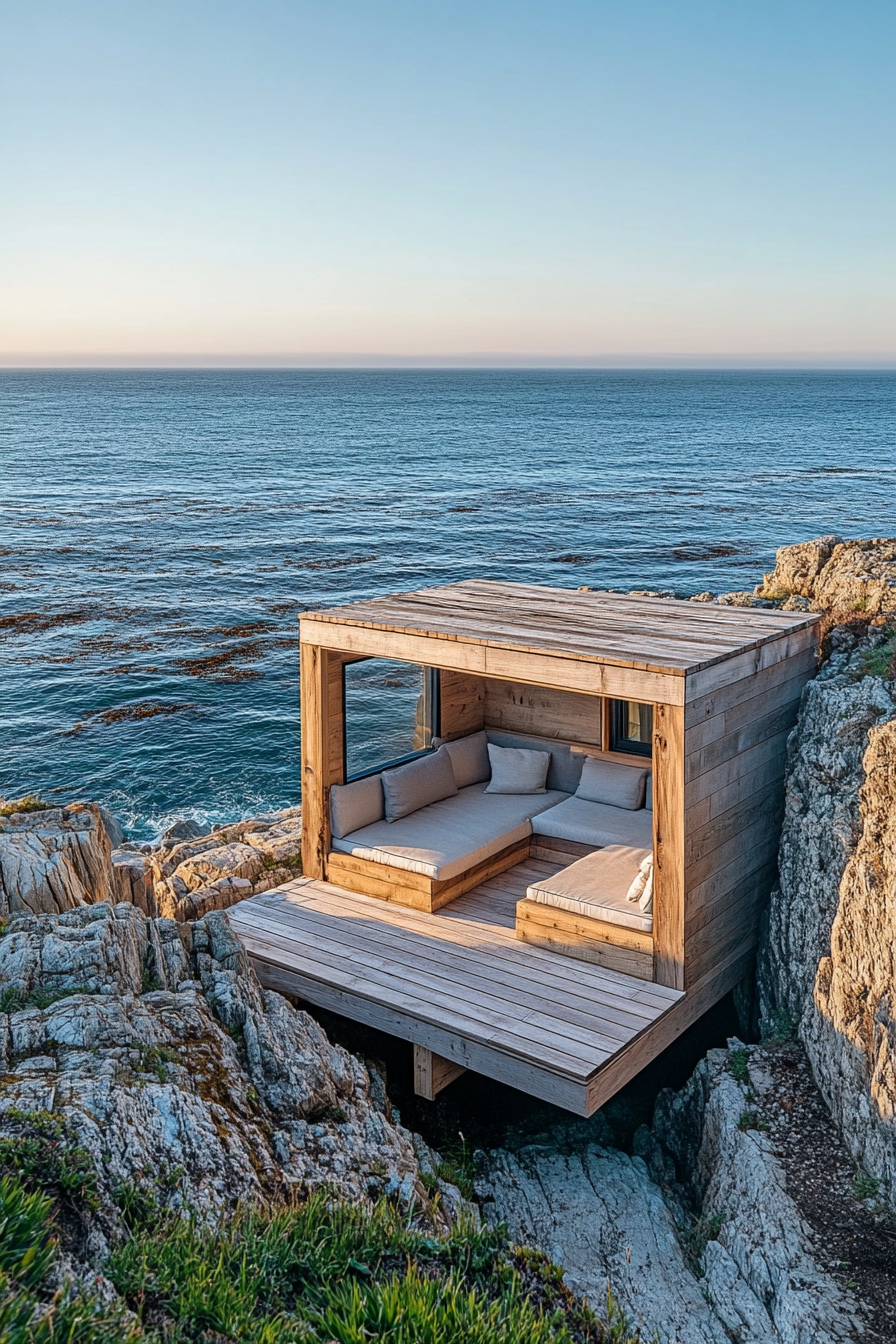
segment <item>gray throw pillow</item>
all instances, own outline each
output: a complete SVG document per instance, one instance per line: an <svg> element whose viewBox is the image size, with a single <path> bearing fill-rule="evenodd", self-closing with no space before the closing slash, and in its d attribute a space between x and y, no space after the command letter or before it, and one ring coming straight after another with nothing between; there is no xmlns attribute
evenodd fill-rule
<svg viewBox="0 0 896 1344"><path fill-rule="evenodd" d="M491 772L488 750L488 738L484 730L468 736L442 744L450 759L457 788L461 789L489 779Z"/></svg>
<svg viewBox="0 0 896 1344"><path fill-rule="evenodd" d="M516 794L540 794L546 792L546 780L552 753L520 748L501 748L489 742L488 751L491 767L491 779L485 793Z"/></svg>
<svg viewBox="0 0 896 1344"><path fill-rule="evenodd" d="M637 810L643 806L647 770L614 763L590 756L586 756L579 785L574 796L584 800L605 804L628 810Z"/></svg>
<svg viewBox="0 0 896 1344"><path fill-rule="evenodd" d="M455 795L458 791L453 772L450 758L443 746L436 752L399 767L384 771L381 777L385 804L385 818L387 822L393 822L434 802Z"/></svg>
<svg viewBox="0 0 896 1344"><path fill-rule="evenodd" d="M376 774L342 785L333 785L330 790L331 832L334 838L340 839L353 832L383 819L384 813L384 803L381 776Z"/></svg>
<svg viewBox="0 0 896 1344"><path fill-rule="evenodd" d="M645 808L652 811L653 809L653 787L652 772L650 772L647 777L646 784L645 802L644 804Z"/></svg>

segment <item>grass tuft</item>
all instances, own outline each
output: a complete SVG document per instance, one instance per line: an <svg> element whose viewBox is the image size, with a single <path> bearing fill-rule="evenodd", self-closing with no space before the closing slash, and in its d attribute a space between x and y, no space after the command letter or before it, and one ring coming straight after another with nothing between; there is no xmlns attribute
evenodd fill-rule
<svg viewBox="0 0 896 1344"><path fill-rule="evenodd" d="M748 1051L742 1047L738 1047L730 1052L729 1061L729 1071L736 1081L742 1084L749 1084L750 1079L749 1070L749 1060Z"/></svg>
<svg viewBox="0 0 896 1344"><path fill-rule="evenodd" d="M0 1138L0 1173L15 1177L28 1191L52 1195L56 1203L71 1208L80 1206L94 1213L99 1206L96 1176L90 1156L69 1132L60 1118L47 1110L27 1111L11 1108L3 1112L2 1121L5 1132Z"/></svg>
<svg viewBox="0 0 896 1344"><path fill-rule="evenodd" d="M9 801L0 806L0 817L7 817L18 814L49 810L53 806L32 793L18 800Z"/></svg>

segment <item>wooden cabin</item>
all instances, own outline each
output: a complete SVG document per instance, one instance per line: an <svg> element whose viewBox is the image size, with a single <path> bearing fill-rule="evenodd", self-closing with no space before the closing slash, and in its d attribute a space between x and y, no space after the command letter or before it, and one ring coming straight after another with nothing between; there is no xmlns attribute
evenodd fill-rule
<svg viewBox="0 0 896 1344"><path fill-rule="evenodd" d="M233 908L231 918L265 984L412 1042L417 1090L429 1098L466 1068L497 1079L581 1114L590 1114L750 972L761 909L775 879L786 745L804 684L816 671L817 616L603 592L467 581L304 615L301 619L303 877ZM376 658L421 669L414 737L405 756L353 773L347 754L346 682L355 663Z"/></svg>

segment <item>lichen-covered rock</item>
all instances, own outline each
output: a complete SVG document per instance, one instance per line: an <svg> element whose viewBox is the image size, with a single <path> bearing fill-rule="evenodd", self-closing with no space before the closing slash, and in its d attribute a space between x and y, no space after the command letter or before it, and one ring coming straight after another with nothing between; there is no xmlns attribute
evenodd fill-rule
<svg viewBox="0 0 896 1344"><path fill-rule="evenodd" d="M414 1140L391 1115L385 1096L361 1061L330 1042L318 1024L279 995L262 990L224 914L212 914L181 930L170 920L145 918L133 905L95 905L54 916L13 915L0 942L0 984L8 1012L0 1013L0 1136L21 1112L51 1111L88 1151L98 1173L107 1233L116 1220L115 1191L126 1181L173 1207L188 1206L212 1218L242 1200L265 1198L294 1189L328 1185L350 1201L390 1190L426 1205Z"/></svg>
<svg viewBox="0 0 896 1344"><path fill-rule="evenodd" d="M835 629L835 650L828 664L804 692L798 724L790 743L785 813L779 856L780 884L772 894L759 962L760 1007L766 1030L795 1029L806 1047L816 1079L853 1156L873 1175L883 1180L896 1200L896 770L896 705L892 683L872 670L889 662L886 631L859 642Z"/></svg>
<svg viewBox="0 0 896 1344"><path fill-rule="evenodd" d="M648 1340L656 1335L668 1344L730 1344L730 1337L701 1294L701 1287L686 1265L672 1214L642 1160L591 1142L565 1147L552 1143L529 1145L515 1152L500 1150L481 1156L476 1187L490 1222L507 1222L511 1236L523 1244L538 1246L563 1268L570 1288L588 1298L597 1310L604 1304L608 1280L616 1299Z"/></svg>
<svg viewBox="0 0 896 1344"><path fill-rule="evenodd" d="M73 803L63 807L0 817L0 915L21 911L36 913L53 913L97 901L115 899L116 890L111 863L111 842L105 823L103 809L91 803Z"/></svg>
<svg viewBox="0 0 896 1344"><path fill-rule="evenodd" d="M0 915L18 911L56 913L97 902L126 900L150 917L164 916L181 921L198 919L210 911L226 909L238 901L293 879L301 870L301 808L292 808L205 832L193 822L173 826L156 850L125 843L118 823L98 804L76 803L60 808L18 813L0 819Z"/></svg>
<svg viewBox="0 0 896 1344"><path fill-rule="evenodd" d="M822 1344L855 1339L861 1327L854 1305L814 1257L810 1233L786 1187L786 1178L766 1133L743 1120L755 1113L762 1051L731 1042L748 1064L747 1076L739 1081L732 1075L729 1051L713 1050L699 1065L681 1093L662 1092L657 1102L652 1132L639 1131L635 1147L643 1153L655 1178L683 1193L682 1205L698 1211L698 1223L708 1237L700 1255L701 1285L719 1323L738 1344Z"/></svg>
<svg viewBox="0 0 896 1344"><path fill-rule="evenodd" d="M896 613L896 538L845 540L833 535L777 550L775 569L756 590L759 596L778 599L795 594L809 600L813 608L841 619L850 615L878 616Z"/></svg>

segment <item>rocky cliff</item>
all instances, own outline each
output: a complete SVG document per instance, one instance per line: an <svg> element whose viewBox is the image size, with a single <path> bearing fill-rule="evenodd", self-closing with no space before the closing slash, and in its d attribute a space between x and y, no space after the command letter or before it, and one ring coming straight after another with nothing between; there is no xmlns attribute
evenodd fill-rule
<svg viewBox="0 0 896 1344"><path fill-rule="evenodd" d="M300 873L301 809L297 807L205 831L190 821L177 823L156 846L126 843L118 824L104 808L92 803L72 803L60 808L47 808L29 800L28 809L19 811L13 803L0 818L0 915L16 912L53 913L108 900L130 902L150 917L164 916L183 922L197 919L209 911L226 909L240 900L283 883Z"/></svg>
<svg viewBox="0 0 896 1344"><path fill-rule="evenodd" d="M779 884L773 893L759 963L760 1010L766 1033L796 1032L806 1048L818 1083L856 1160L896 1196L896 833L896 702L890 664L896 650L893 634L885 625L859 637L842 628L833 629L831 658L804 693L799 720L790 745L784 822L779 855Z"/></svg>
<svg viewBox="0 0 896 1344"><path fill-rule="evenodd" d="M391 1191L427 1204L413 1137L393 1119L382 1080L346 1051L330 1042L316 1022L275 993L262 990L223 914L214 912L193 925L148 919L132 905L102 903L52 916L14 915L0 936L0 1138L18 1133L26 1115L52 1114L90 1157L101 1193L97 1238L115 1229L115 1190L125 1183L150 1192L164 1204L217 1215L245 1200L270 1199L324 1185L352 1201ZM444 1207L451 1207L460 1196L446 1186Z"/></svg>

